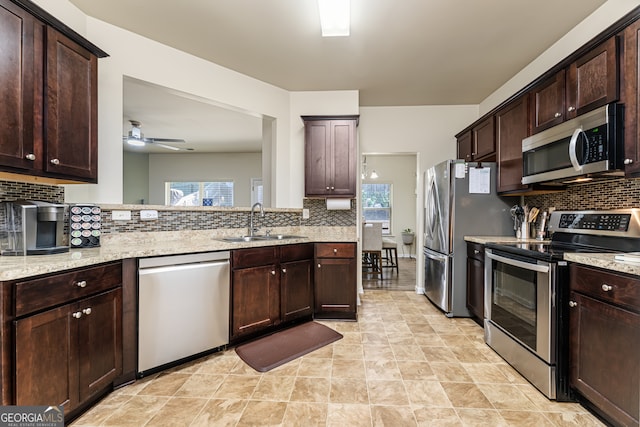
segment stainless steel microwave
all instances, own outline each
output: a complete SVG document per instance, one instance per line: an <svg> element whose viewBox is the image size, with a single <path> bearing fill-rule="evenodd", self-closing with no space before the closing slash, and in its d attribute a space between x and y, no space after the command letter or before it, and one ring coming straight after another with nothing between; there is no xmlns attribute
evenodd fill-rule
<svg viewBox="0 0 640 427"><path fill-rule="evenodd" d="M624 131L623 127L624 105L616 103L611 103L524 139L522 143L523 163L523 184L543 182L553 182L566 183L586 181L595 177L622 175L624 152Z"/></svg>

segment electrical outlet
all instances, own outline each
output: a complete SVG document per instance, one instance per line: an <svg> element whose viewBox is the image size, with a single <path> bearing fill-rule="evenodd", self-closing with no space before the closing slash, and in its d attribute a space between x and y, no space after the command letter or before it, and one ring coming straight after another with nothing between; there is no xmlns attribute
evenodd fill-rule
<svg viewBox="0 0 640 427"><path fill-rule="evenodd" d="M140 219L143 220L154 220L158 219L158 211L156 210L140 210Z"/></svg>
<svg viewBox="0 0 640 427"><path fill-rule="evenodd" d="M309 209L306 209L306 208L302 210L302 218L305 219L309 219L310 215Z"/></svg>
<svg viewBox="0 0 640 427"><path fill-rule="evenodd" d="M112 212L112 220L117 221L131 220L131 211L125 210L115 210L113 211Z"/></svg>

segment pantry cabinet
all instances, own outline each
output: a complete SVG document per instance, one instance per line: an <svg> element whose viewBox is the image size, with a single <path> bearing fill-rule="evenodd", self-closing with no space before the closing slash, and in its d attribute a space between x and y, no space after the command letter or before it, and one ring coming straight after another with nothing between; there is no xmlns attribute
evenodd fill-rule
<svg viewBox="0 0 640 427"><path fill-rule="evenodd" d="M3 346L3 375L2 404L21 405L33 405L52 404L65 406L65 416L70 417L87 402L92 401L110 390L123 373L123 271L121 261L23 280L2 283L3 308L10 308L1 317L1 336L5 337L10 333L14 338L13 342L3 340L3 344L11 343L9 348Z"/></svg>
<svg viewBox="0 0 640 427"><path fill-rule="evenodd" d="M640 280L635 276L617 273L579 265L574 264L570 265L570 324L569 328L570 340L570 386L593 407L616 425L638 425L640 417L640 339Z"/></svg>
<svg viewBox="0 0 640 427"><path fill-rule="evenodd" d="M356 245L352 243L315 243L315 281L314 290L315 304L314 317L324 319L341 319L356 320L357 314Z"/></svg>
<svg viewBox="0 0 640 427"><path fill-rule="evenodd" d="M358 123L358 116L302 116L305 129L305 196L310 197L356 197L357 169L357 137L356 130Z"/></svg>
<svg viewBox="0 0 640 427"><path fill-rule="evenodd" d="M107 55L31 2L0 0L0 37L3 41L0 47L0 92L3 96L3 105L0 109L0 177L8 179L23 176L37 177L42 182L60 183L69 182L97 182L97 59Z"/></svg>
<svg viewBox="0 0 640 427"><path fill-rule="evenodd" d="M619 100L619 86L620 76L619 71L618 38L613 36L574 61L567 67L557 72L539 83L530 91L531 101L532 133L534 134L601 106Z"/></svg>
<svg viewBox="0 0 640 427"><path fill-rule="evenodd" d="M256 335L284 323L304 317L312 317L312 273L311 264L313 257L313 244L296 244L232 250L231 259L232 274L231 281L231 341Z"/></svg>

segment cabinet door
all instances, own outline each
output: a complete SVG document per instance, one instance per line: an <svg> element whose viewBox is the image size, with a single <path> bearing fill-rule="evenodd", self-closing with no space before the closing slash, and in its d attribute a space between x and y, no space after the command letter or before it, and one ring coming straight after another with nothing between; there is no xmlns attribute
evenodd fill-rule
<svg viewBox="0 0 640 427"><path fill-rule="evenodd" d="M307 196L324 195L328 193L330 189L330 174L332 169L331 160L330 133L331 129L329 120L305 121L305 192Z"/></svg>
<svg viewBox="0 0 640 427"><path fill-rule="evenodd" d="M544 81L533 89L531 93L532 133L536 133L560 123L565 120L565 71L563 70L552 77Z"/></svg>
<svg viewBox="0 0 640 427"><path fill-rule="evenodd" d="M102 391L122 373L122 292L121 287L113 290L79 302L74 309L74 315L80 316L78 320L79 360L79 394L82 402L97 392Z"/></svg>
<svg viewBox="0 0 640 427"><path fill-rule="evenodd" d="M496 113L496 134L498 170L497 174L497 192L506 192L526 189L528 187L522 184L523 163L522 156L522 140L529 136L529 96L526 94Z"/></svg>
<svg viewBox="0 0 640 427"><path fill-rule="evenodd" d="M45 168L47 172L79 178L88 182L97 182L97 57L55 30L47 27L47 58L45 99L46 119L46 149Z"/></svg>
<svg viewBox="0 0 640 427"><path fill-rule="evenodd" d="M232 319L231 332L232 338L258 331L278 323L280 318L280 298L278 273L275 265L233 270L232 275Z"/></svg>
<svg viewBox="0 0 640 427"><path fill-rule="evenodd" d="M283 321L287 321L301 317L312 315L313 311L312 260L302 260L300 261L287 262L281 264L281 293L282 315Z"/></svg>
<svg viewBox="0 0 640 427"><path fill-rule="evenodd" d="M472 153L473 149L472 142L472 133L473 132L469 131L457 136L457 159L463 159L467 162L472 161Z"/></svg>
<svg viewBox="0 0 640 427"><path fill-rule="evenodd" d="M356 146L356 127L355 120L332 120L330 125L331 127L332 153L331 160L332 168L331 172L332 180L330 184L331 190L330 194L338 196L350 196L354 197L356 194L356 169L357 161L356 157L357 153Z"/></svg>
<svg viewBox="0 0 640 427"><path fill-rule="evenodd" d="M640 339L640 315L580 294L572 291L570 299L574 304L570 311L570 385L611 418L621 425L638 425L640 408Z"/></svg>
<svg viewBox="0 0 640 427"><path fill-rule="evenodd" d="M567 73L566 86L567 91L566 96L567 101L566 118L572 118L618 99L619 91L618 50L618 39L614 36L585 55L570 65Z"/></svg>
<svg viewBox="0 0 640 427"><path fill-rule="evenodd" d="M356 288L355 259L331 259L319 258L316 260L315 279L315 309L316 317L329 317L355 319L356 314Z"/></svg>
<svg viewBox="0 0 640 427"><path fill-rule="evenodd" d="M68 305L15 321L15 405L65 405L65 413L78 406L79 401L77 384L78 380L77 359L78 352L77 339L78 319L72 317L71 305Z"/></svg>
<svg viewBox="0 0 640 427"><path fill-rule="evenodd" d="M494 117L491 116L481 122L472 128L473 138L473 145L474 149L472 153L473 160L476 161L480 160L491 161L495 159L496 146L495 145L495 134Z"/></svg>
<svg viewBox="0 0 640 427"><path fill-rule="evenodd" d="M485 263L473 258L467 258L467 306L471 313L479 319L484 319L484 264Z"/></svg>
<svg viewBox="0 0 640 427"><path fill-rule="evenodd" d="M624 36L622 84L623 89L622 100L625 105L625 176L634 178L640 177L640 128L638 124L640 121L640 97L638 85L640 77L640 20L638 20L624 30Z"/></svg>
<svg viewBox="0 0 640 427"><path fill-rule="evenodd" d="M34 117L40 118L42 113L38 103L33 103L37 80L42 78L41 70L34 68L35 60L36 32L42 36L42 28L31 15L9 1L0 0L0 75L0 153L0 165L21 169L32 169L42 162L42 151L34 151L34 138L39 136L35 135Z"/></svg>

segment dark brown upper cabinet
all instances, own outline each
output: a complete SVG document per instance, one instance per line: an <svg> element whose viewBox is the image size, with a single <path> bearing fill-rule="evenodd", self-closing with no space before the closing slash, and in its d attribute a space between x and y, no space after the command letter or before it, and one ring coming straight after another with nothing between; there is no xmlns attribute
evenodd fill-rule
<svg viewBox="0 0 640 427"><path fill-rule="evenodd" d="M589 51L555 74L536 85L531 91L532 132L534 134L601 106L619 100L619 89L620 75L619 71L618 38L613 36Z"/></svg>
<svg viewBox="0 0 640 427"><path fill-rule="evenodd" d="M493 115L479 122L469 129L464 131L456 136L457 140L457 158L465 160L466 162L479 161L495 161L496 150L495 139L495 124Z"/></svg>
<svg viewBox="0 0 640 427"><path fill-rule="evenodd" d="M305 128L305 196L310 197L356 197L357 169L357 137L356 130L358 123L358 116L302 116Z"/></svg>
<svg viewBox="0 0 640 427"><path fill-rule="evenodd" d="M35 179L41 182L97 182L97 58L108 55L31 2L19 0L0 0L0 37L3 41L0 47L0 92L3 96L3 104L0 108L0 177L11 180Z"/></svg>
<svg viewBox="0 0 640 427"><path fill-rule="evenodd" d="M637 125L640 120L640 96L638 92L638 80L640 77L640 57L638 53L640 50L640 20L633 23L623 31L624 42L622 56L623 57L622 66L623 73L621 82L623 89L621 96L625 107L625 175L630 178L636 178L640 177L640 127Z"/></svg>
<svg viewBox="0 0 640 427"><path fill-rule="evenodd" d="M530 186L522 184L523 163L522 156L522 140L529 136L529 95L526 94L497 111L495 115L496 131L497 159L498 166L497 179L497 191L501 193L526 190Z"/></svg>

